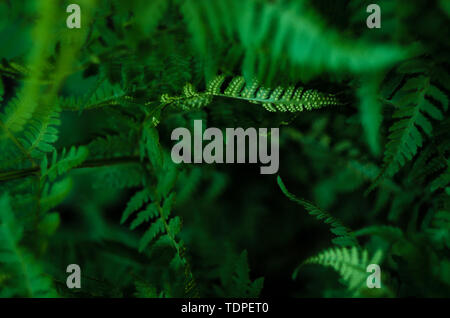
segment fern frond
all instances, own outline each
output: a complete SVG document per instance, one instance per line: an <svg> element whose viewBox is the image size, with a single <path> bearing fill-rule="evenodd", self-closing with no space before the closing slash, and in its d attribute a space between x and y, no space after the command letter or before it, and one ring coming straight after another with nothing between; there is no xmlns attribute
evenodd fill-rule
<svg viewBox="0 0 450 318"><path fill-rule="evenodd" d="M130 199L124 212L123 213L120 223L122 224L135 212L141 208L144 204L150 200L150 192L148 188L144 188L144 189L138 192Z"/></svg>
<svg viewBox="0 0 450 318"><path fill-rule="evenodd" d="M274 112L278 111L283 112L298 112L322 108L328 106L339 105L340 103L334 95L320 92L316 90L293 86L285 87L278 86L274 89L270 88L262 87L256 79L247 82L242 76L232 78L228 85L224 88L222 87L226 79L225 75L220 75L208 83L206 91L201 93L197 92L191 83L187 83L183 89L183 95L179 97L170 97L166 95L161 96L161 103L170 103L184 110L188 110L203 107L211 103L214 97L221 97L247 101L248 102L262 105L267 111Z"/></svg>
<svg viewBox="0 0 450 318"><path fill-rule="evenodd" d="M408 182L412 184L424 184L430 180L429 184L429 188L431 192L435 191L446 186L449 182L450 176L449 169L450 163L448 154L450 153L450 121L447 119L439 124L433 133L433 137L431 141L420 153L415 161L408 178Z"/></svg>
<svg viewBox="0 0 450 318"><path fill-rule="evenodd" d="M305 1L301 0L290 3L280 2L266 2L255 0L184 0L181 9L194 43L201 55L211 59L210 52L228 52L227 43L236 46L236 40L244 53L243 64L244 74L260 78L265 77L272 81L281 70L284 76L289 76L294 80L302 79L307 80L325 71L362 73L385 68L405 57L408 53L403 48L390 44L373 44L363 41L350 40L344 37L340 32L324 23L318 13Z"/></svg>
<svg viewBox="0 0 450 318"><path fill-rule="evenodd" d="M426 233L429 235L430 239L434 242L441 248L443 247L450 248L450 211L442 210L435 212L431 221L431 226L426 229Z"/></svg>
<svg viewBox="0 0 450 318"><path fill-rule="evenodd" d="M337 236L331 241L334 243L341 246L352 246L359 245L352 232L352 231L342 224L343 223L328 213L322 210L311 203L303 199L297 197L289 192L282 181L279 175L277 179L278 184L284 195L294 202L304 207L310 215L315 216L318 220L322 220L325 224L329 224L331 228L331 232Z"/></svg>
<svg viewBox="0 0 450 318"><path fill-rule="evenodd" d="M117 165L107 166L109 165L98 167L96 170L95 179L93 187L97 189L103 189L106 187L108 187L116 189L120 189L138 187L142 186L145 178L143 166L135 161L138 158L131 158L132 160L125 159L123 164ZM114 162L114 159L111 160Z"/></svg>
<svg viewBox="0 0 450 318"><path fill-rule="evenodd" d="M41 114L35 114L28 124L23 136L18 138L27 151L28 154L33 158L40 158L46 153L54 150L53 144L58 138L58 131L57 126L60 126L59 112L55 111L48 114L43 113Z"/></svg>
<svg viewBox="0 0 450 318"><path fill-rule="evenodd" d="M166 199L165 199L162 207L156 202L149 204L145 210L139 213L137 217L132 223L131 228L133 229L142 224L146 220L150 221L150 226L141 239L139 245L139 251L142 252L148 245L148 244L160 234L167 234L171 240L176 250L178 245L175 240L175 236L181 231L181 223L179 217L170 218L171 207L172 205L173 195L172 195Z"/></svg>
<svg viewBox="0 0 450 318"><path fill-rule="evenodd" d="M59 100L59 107L63 110L79 111L95 109L110 106L116 106L121 105L123 106L136 105L137 102L135 98L123 90L119 84L110 84L109 81L104 81L90 93L85 94L84 96L68 97L61 97Z"/></svg>
<svg viewBox="0 0 450 318"><path fill-rule="evenodd" d="M67 173L72 169L81 165L85 161L88 156L88 148L83 146L76 148L73 145L67 153L65 147L62 151L58 160L58 155L55 149L49 166L48 167L48 163L47 156L44 156L41 162L41 182L44 182L47 177L49 181L54 181L57 177Z"/></svg>
<svg viewBox="0 0 450 318"><path fill-rule="evenodd" d="M332 248L325 250L318 254L305 260L299 267L297 267L293 274L293 279L297 278L299 272L304 265L309 264L315 264L333 268L333 269L339 273L341 277L348 287L350 291L357 292L362 288L367 288L365 283L368 276L366 269L369 264L380 264L383 258L383 252L379 250L370 258L367 250L360 250L356 247L348 248L341 247L343 248Z"/></svg>
<svg viewBox="0 0 450 318"><path fill-rule="evenodd" d="M103 137L99 137L91 141L87 146L89 153L90 157L95 158L109 157L128 156L132 155L135 151L137 140L135 133L131 132L127 134L123 133L118 135L106 135Z"/></svg>
<svg viewBox="0 0 450 318"><path fill-rule="evenodd" d="M430 189L432 192L442 188L442 189L446 187L450 184L450 159L447 159L447 164L446 168L442 173L438 175L438 177L433 180L430 185Z"/></svg>
<svg viewBox="0 0 450 318"><path fill-rule="evenodd" d="M398 93L394 97L392 101L398 109L394 113L393 118L401 118L390 129L389 141L386 147L384 162L389 166L389 174L393 175L409 160L417 153L417 149L422 146L423 140L422 135L418 129L420 127L429 137L432 133L432 126L426 115L436 120L443 120L443 113L426 98L427 96L444 101L442 105L445 112L448 108L448 100L441 97L446 95L428 81L430 80L422 75L418 77L409 79Z"/></svg>
<svg viewBox="0 0 450 318"><path fill-rule="evenodd" d="M396 93L393 98L391 103L397 108L394 113L392 118L399 119L390 128L389 140L386 146L384 157L384 167L379 175L368 191L376 187L384 176L393 176L403 166L415 156L419 148L422 147L424 138L422 134L425 133L428 136L432 136L432 132L433 128L429 118L436 120L440 120L444 119L443 111L447 111L448 107L448 100L444 92L431 83L429 78L423 75L410 78ZM442 111L434 104L433 99L441 102ZM419 128L424 132L422 133Z"/></svg>
<svg viewBox="0 0 450 318"><path fill-rule="evenodd" d="M250 269L248 263L248 255L245 249L240 255L236 262L232 279L235 291L232 293L238 297L258 297L261 291L264 282L264 278L259 278L253 281L250 280Z"/></svg>
<svg viewBox="0 0 450 318"><path fill-rule="evenodd" d="M14 113L17 104L21 102L20 98L15 97L11 100L6 107L5 114L0 114L0 131L4 132L0 136L0 148L5 149L3 167L7 167L20 165L21 161L28 160L35 164L34 159L40 159L46 153L54 150L53 144L58 138L58 130L57 128L60 124L59 111L39 110L35 111L32 118L27 118L21 125L24 131L18 132L9 128L6 122L7 118L12 115L10 113Z"/></svg>

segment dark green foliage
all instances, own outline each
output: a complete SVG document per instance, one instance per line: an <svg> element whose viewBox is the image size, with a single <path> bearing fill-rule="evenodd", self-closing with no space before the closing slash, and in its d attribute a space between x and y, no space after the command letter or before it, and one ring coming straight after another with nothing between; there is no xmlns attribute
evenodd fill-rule
<svg viewBox="0 0 450 318"><path fill-rule="evenodd" d="M16 0L0 2L0 222L0 297L248 297L269 296L318 297L450 297L450 206L449 27L449 1L378 1L382 11L381 29L366 28L367 6L371 1L317 0L78 0L82 10L82 29L66 29L68 0ZM280 177L259 174L259 167L249 164L174 164L171 158L173 128L186 127L192 132L194 120L201 119L205 127L280 128ZM379 263L383 275L380 290L366 287L367 264ZM66 288L68 264L81 265L82 289Z"/></svg>

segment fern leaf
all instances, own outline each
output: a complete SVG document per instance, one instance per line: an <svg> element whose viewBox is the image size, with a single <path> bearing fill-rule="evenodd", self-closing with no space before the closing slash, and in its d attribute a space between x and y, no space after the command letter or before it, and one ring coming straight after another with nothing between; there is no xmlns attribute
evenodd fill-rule
<svg viewBox="0 0 450 318"><path fill-rule="evenodd" d="M437 92L443 93L437 88L432 85L427 78L423 76L409 79L402 88L394 97L393 102L398 108L394 113L393 118L400 118L400 120L393 124L390 129L389 142L387 143L384 161L388 168L388 173L391 175L395 174L399 169L417 153L417 149L423 145L423 138L421 133L418 129L419 126L427 135L431 135L432 131L432 126L429 120L426 116L427 115L434 119L439 120L443 119L443 113L429 101L425 96L437 97ZM446 110L447 105L443 104Z"/></svg>
<svg viewBox="0 0 450 318"><path fill-rule="evenodd" d="M249 275L250 271L248 263L248 255L246 250L244 250L239 257L236 262L233 276L234 288L236 289L235 294L241 297L258 297L261 291L264 282L264 278L259 278L252 282Z"/></svg>
<svg viewBox="0 0 450 318"><path fill-rule="evenodd" d="M333 239L332 242L338 245L343 246L354 246L358 244L351 230L344 226L341 221L340 221L328 213L315 206L311 203L303 199L297 197L289 192L282 181L278 175L277 181L280 188L286 197L298 204L304 207L310 215L315 216L318 220L322 220L325 224L329 224L331 228L331 232L337 236L337 238Z"/></svg>
<svg viewBox="0 0 450 318"><path fill-rule="evenodd" d="M41 183L47 178L51 181L55 180L57 177L67 173L74 168L81 165L85 161L88 156L89 152L87 147L82 146L77 148L72 146L67 153L65 148L63 149L59 158L56 150L54 150L51 163L48 168L48 161L45 155L41 163Z"/></svg>
<svg viewBox="0 0 450 318"><path fill-rule="evenodd" d="M328 71L337 73L342 72L363 73L386 68L408 55L407 50L392 44L373 44L362 41L350 40L335 29L325 24L317 12L305 1L295 1L289 4L282 2L266 2L255 0L185 0L181 8L195 46L203 57L212 59L211 52L227 52L229 43L236 47L236 40L244 54L242 66L245 74L272 81L279 73L297 79L307 80L324 72Z"/></svg>
<svg viewBox="0 0 450 318"><path fill-rule="evenodd" d="M430 118L437 120L442 120L444 116L441 110L430 99L430 97L443 103L441 106L445 112L448 108L448 101L444 93L431 83L429 78L422 75L410 78L396 93L391 102L397 108L393 114L393 118L398 119L389 129L390 133L388 139L384 156L384 167L367 192L372 191L385 176L392 176L398 172L403 166L415 156L424 143L424 138L419 128L428 136L432 136L433 127Z"/></svg>
<svg viewBox="0 0 450 318"><path fill-rule="evenodd" d="M144 187L144 189L138 192L130 199L124 212L123 213L120 223L122 224L135 212L141 208L144 204L150 200L150 193L148 189Z"/></svg>
<svg viewBox="0 0 450 318"><path fill-rule="evenodd" d="M367 274L366 269L369 264L380 264L384 255L380 249L370 258L367 250L360 250L355 247L351 248L332 248L325 250L318 254L305 260L299 267L297 267L293 274L293 279L296 279L301 268L307 264L315 264L333 268L333 269L339 273L341 277L348 287L350 291L356 292L360 289L366 287L365 281L368 275Z"/></svg>
<svg viewBox="0 0 450 318"><path fill-rule="evenodd" d="M139 252L141 252L145 250L145 249L152 240L159 234L164 232L164 223L162 219L157 219L156 221L150 224L149 228L145 233L141 239L139 243Z"/></svg>
<svg viewBox="0 0 450 318"><path fill-rule="evenodd" d="M109 157L130 156L134 154L135 150L135 146L137 142L135 134L129 133L130 134L108 135L103 137L99 137L90 142L87 146L89 150L89 155L94 158L99 157L97 158Z"/></svg>
<svg viewBox="0 0 450 318"><path fill-rule="evenodd" d="M157 208L156 203L151 203L147 205L146 209L138 213L137 217L133 220L130 226L130 229L133 230L145 222L149 222L152 219L157 217L159 212Z"/></svg>
<svg viewBox="0 0 450 318"><path fill-rule="evenodd" d="M63 97L59 99L59 107L63 110L79 111L86 110L90 110L110 106L116 106L120 105L125 106L136 105L137 103L136 99L122 89L119 84L111 84L107 81L103 81L99 86L95 88L92 92L80 97Z"/></svg>
<svg viewBox="0 0 450 318"><path fill-rule="evenodd" d="M161 102L167 104L171 104L184 110L188 110L203 107L211 103L214 97L219 97L243 100L248 102L262 105L267 111L274 112L278 111L283 112L300 112L335 105L341 104L334 95L320 92L316 90L300 87L290 86L286 88L278 86L274 89L270 88L262 87L256 79L249 81L245 81L243 77L233 77L228 85L224 90L222 87L226 79L224 75L220 75L210 81L205 92L200 93L195 90L192 84L188 83L183 90L183 95L178 97L171 97L165 94L161 98Z"/></svg>
<svg viewBox="0 0 450 318"><path fill-rule="evenodd" d="M450 160L447 160L447 167L437 178L432 181L430 185L431 189L431 191L435 191L438 189L447 187L450 183Z"/></svg>
<svg viewBox="0 0 450 318"><path fill-rule="evenodd" d="M14 111L16 105L21 102L19 98L15 97L9 102L6 108L5 114L0 115L0 129L4 134L0 135L0 148L5 149L4 158L5 162L2 164L6 167L18 165L23 161L28 159L35 165L34 159L40 159L46 153L54 150L53 144L58 138L58 131L57 127L60 123L59 116L59 111L36 110L32 118L29 118L24 122L20 124L24 131L18 132L8 127L6 121L9 116L14 116L9 113Z"/></svg>

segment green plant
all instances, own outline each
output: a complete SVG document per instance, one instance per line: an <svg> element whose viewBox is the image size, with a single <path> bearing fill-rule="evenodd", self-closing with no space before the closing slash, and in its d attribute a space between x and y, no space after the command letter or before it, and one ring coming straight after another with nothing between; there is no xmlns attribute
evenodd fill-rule
<svg viewBox="0 0 450 318"><path fill-rule="evenodd" d="M365 22L369 1L245 0L80 0L82 29L67 29L67 0L18 0L0 2L0 262L0 297L251 297L281 295L297 297L448 297L450 292L449 227L450 203L450 120L448 114L449 77L448 8L444 1L377 1L382 9L382 29L367 29ZM279 128L280 165L277 181L274 175L262 175L251 164L174 164L170 156L172 130L181 126L193 131L193 120L202 120L208 127ZM366 266L374 262L382 267L382 289L368 289ZM69 289L66 285L68 264L80 264L82 289Z"/></svg>

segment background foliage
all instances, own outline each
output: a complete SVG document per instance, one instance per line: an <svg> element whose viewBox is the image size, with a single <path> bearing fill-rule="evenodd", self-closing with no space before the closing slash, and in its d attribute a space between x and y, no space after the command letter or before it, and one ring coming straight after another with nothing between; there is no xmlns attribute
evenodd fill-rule
<svg viewBox="0 0 450 318"><path fill-rule="evenodd" d="M450 293L450 150L448 106L449 1L377 1L382 10L382 29L366 28L366 6L373 1L239 0L85 0L81 1L16 0L0 2L0 291L2 297L250 297L261 296L324 297L448 297ZM280 175L259 175L259 166L247 164L225 165L174 165L170 158L170 132L177 127L191 127L195 118L215 127L280 127ZM365 267L372 262L382 265L382 289L367 289ZM82 29L67 29L65 7L74 1L82 7ZM82 289L66 289L66 266L73 263L82 266ZM285 92L279 99L272 92Z"/></svg>

